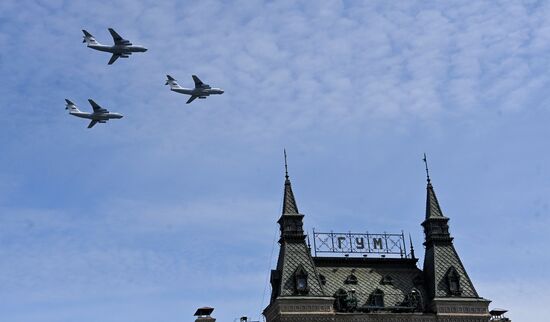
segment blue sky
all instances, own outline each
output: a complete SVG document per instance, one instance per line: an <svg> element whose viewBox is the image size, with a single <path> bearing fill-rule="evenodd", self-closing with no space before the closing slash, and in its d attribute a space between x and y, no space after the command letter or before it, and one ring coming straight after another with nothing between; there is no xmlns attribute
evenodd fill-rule
<svg viewBox="0 0 550 322"><path fill-rule="evenodd" d="M232 321L244 314L256 319L269 300L268 272L275 265L277 226L283 189L283 147L289 152L289 169L300 212L305 213L305 228L321 230L411 232L419 256L422 252L425 185L422 153L428 153L433 183L463 261L480 295L493 300L492 307L506 307L513 321L543 321L550 298L549 241L550 152L548 148L550 40L550 3L537 1L449 1L440 3L417 1L101 1L0 1L0 259L0 308L3 320L14 322L102 321L107 322L191 321L196 306L211 305L219 321ZM122 36L150 50L107 66L109 55L91 50L81 43L81 29L88 29L100 42L112 42L106 28L114 27ZM191 85L191 73L225 90L225 94L185 105L187 97L170 92L163 82L168 72L183 85ZM64 108L64 98L72 99L83 110L89 110L88 98L126 117L87 130L87 121L68 116Z"/></svg>

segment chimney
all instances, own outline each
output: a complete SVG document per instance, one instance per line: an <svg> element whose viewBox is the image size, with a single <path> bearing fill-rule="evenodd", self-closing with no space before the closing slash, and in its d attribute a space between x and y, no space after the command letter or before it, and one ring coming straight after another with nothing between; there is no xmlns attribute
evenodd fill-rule
<svg viewBox="0 0 550 322"><path fill-rule="evenodd" d="M214 309L215 308L207 307L201 307L203 308L198 308L194 315L195 316L197 317L195 321L196 322L214 322L217 320L216 319L210 316Z"/></svg>

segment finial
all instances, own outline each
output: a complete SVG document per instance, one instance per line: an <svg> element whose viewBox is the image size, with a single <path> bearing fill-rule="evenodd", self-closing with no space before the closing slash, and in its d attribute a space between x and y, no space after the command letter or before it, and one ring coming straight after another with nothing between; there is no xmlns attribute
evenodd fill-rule
<svg viewBox="0 0 550 322"><path fill-rule="evenodd" d="M413 244L411 234L409 233L410 248L411 254L412 259L416 258L415 257Z"/></svg>
<svg viewBox="0 0 550 322"><path fill-rule="evenodd" d="M284 149L284 153L285 167L285 177L287 181L289 178L288 172L287 159L286 149Z"/></svg>
<svg viewBox="0 0 550 322"><path fill-rule="evenodd" d="M428 166L426 154L424 152L424 155L423 160L425 164L425 168L427 177L427 182L430 183L430 179Z"/></svg>

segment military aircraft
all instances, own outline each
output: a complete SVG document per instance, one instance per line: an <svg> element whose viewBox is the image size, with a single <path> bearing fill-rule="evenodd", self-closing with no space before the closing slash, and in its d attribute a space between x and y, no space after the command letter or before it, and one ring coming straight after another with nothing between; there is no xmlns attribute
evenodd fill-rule
<svg viewBox="0 0 550 322"><path fill-rule="evenodd" d="M123 117L123 115L116 113L112 113L105 109L101 107L91 99L87 99L91 105L93 109L93 113L81 112L75 104L69 100L65 98L66 104L66 110L69 110L69 114L78 117L82 118L91 119L91 121L88 126L88 128L92 128L96 123L106 123L110 119L119 119Z"/></svg>
<svg viewBox="0 0 550 322"><path fill-rule="evenodd" d="M170 85L171 90L180 93L184 94L191 95L191 96L186 103L187 105L197 98L201 99L205 99L207 96L215 94L223 94L224 92L221 88L213 88L207 84L204 84L196 75L192 75L195 84L195 88L191 89L192 88L184 88L180 86L174 78L167 74L167 79L165 85Z"/></svg>
<svg viewBox="0 0 550 322"><path fill-rule="evenodd" d="M134 52L146 52L148 49L142 46L134 45L129 41L124 39L112 28L108 28L109 31L114 41L114 46L104 45L97 42L95 38L86 30L82 30L84 34L84 38L83 43L87 43L87 47L100 51L112 53L113 54L111 58L108 63L110 65L114 63L119 57L127 58Z"/></svg>

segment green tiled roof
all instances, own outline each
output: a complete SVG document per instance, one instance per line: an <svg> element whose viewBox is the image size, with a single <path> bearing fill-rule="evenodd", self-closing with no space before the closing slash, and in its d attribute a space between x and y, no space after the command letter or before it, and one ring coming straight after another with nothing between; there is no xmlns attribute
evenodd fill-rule
<svg viewBox="0 0 550 322"><path fill-rule="evenodd" d="M280 254L277 268L281 274L280 296L289 296L294 295L294 274L299 266L301 265L308 274L308 283L309 291L307 295L312 296L325 296L323 289L318 279L318 275L313 264L309 249L305 243L306 242L283 242L281 246Z"/></svg>
<svg viewBox="0 0 550 322"><path fill-rule="evenodd" d="M444 297L448 296L446 282L446 274L451 266L455 268L460 277L461 297L478 297L478 295L453 245L451 243L446 245L441 245L435 246L434 256L436 260L435 261L434 274L436 286L435 295L437 297Z"/></svg>
<svg viewBox="0 0 550 322"><path fill-rule="evenodd" d="M358 306L366 305L370 295L377 289L384 291L384 302L385 306L398 306L405 300L405 296L415 289L423 295L423 303L426 303L426 291L422 285L414 285L414 279L422 277L422 273L413 262L399 267L391 263L392 259L385 261L381 258L376 265L368 265L368 259L362 263L361 258L354 258L353 262L345 258L336 258L332 260L338 265L327 263L319 263L327 260L325 258L313 258L317 265L317 272L325 277L326 283L323 287L327 296L333 296L340 288L348 291L355 290L355 294L358 301ZM357 284L346 284L345 281L352 273L357 279ZM392 279L392 284L382 283L384 276L388 276Z"/></svg>

